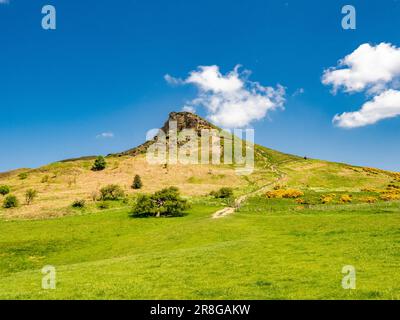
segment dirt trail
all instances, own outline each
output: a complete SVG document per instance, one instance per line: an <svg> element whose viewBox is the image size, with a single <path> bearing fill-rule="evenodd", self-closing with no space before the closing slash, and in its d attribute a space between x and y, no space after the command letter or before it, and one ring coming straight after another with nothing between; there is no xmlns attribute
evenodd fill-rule
<svg viewBox="0 0 400 320"><path fill-rule="evenodd" d="M271 170L279 176L274 180L270 182L258 189L247 194L241 196L234 201L234 205L229 207L226 207L214 213L212 216L213 219L216 219L224 217L234 213L243 203L246 199L252 196L262 193L266 191L273 185L279 182L281 182L286 178L286 174L282 171L276 168L275 166L271 166Z"/></svg>

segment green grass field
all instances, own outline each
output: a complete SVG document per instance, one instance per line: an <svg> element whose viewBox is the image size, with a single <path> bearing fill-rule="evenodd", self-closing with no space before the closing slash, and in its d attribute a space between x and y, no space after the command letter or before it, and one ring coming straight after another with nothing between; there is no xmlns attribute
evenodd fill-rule
<svg viewBox="0 0 400 320"><path fill-rule="evenodd" d="M253 197L237 213L220 219L211 219L211 214L225 205L221 202L204 198L192 198L193 206L185 217L137 219L128 217L130 206L117 207L94 213L77 211L75 215L53 219L0 221L0 299L400 299L400 202L386 202L299 206L294 200ZM57 269L57 289L44 291L41 286L41 267L52 264ZM357 273L356 290L344 290L341 285L342 269L346 265L354 265Z"/></svg>

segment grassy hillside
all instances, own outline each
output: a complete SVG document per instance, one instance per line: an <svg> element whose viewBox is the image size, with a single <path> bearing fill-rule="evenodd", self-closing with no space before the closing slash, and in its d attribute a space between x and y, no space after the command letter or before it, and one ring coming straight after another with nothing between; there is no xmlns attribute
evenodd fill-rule
<svg viewBox="0 0 400 320"><path fill-rule="evenodd" d="M246 184L245 180L236 175L234 170L229 166L195 165L177 165L165 167L161 165L149 165L144 155L133 157L128 156L120 157L107 157L108 167L103 171L95 172L91 170L93 160L80 160L54 163L37 169L22 171L28 175L23 180L19 176L21 172L13 173L0 178L0 185L9 185L12 191L22 202L20 207L13 209L0 208L0 216L7 218L39 218L52 217L72 214L73 210L69 208L74 200L83 199L90 203L92 202L92 194L98 192L100 188L108 184L120 184L129 196L139 193L130 187L136 174L140 174L144 185L140 192L153 192L163 187L174 185L179 187L186 196L207 194L211 191L226 185L234 185L239 189ZM38 190L38 197L30 206L23 203L25 191L31 188Z"/></svg>
<svg viewBox="0 0 400 320"><path fill-rule="evenodd" d="M292 199L269 200L262 197L251 198L236 214L221 219L211 219L211 213L225 205L220 201L201 198L192 199L193 206L188 215L182 218L170 219L133 219L128 217L129 207L107 210L100 213L76 215L57 219L29 221L0 221L1 247L0 272L0 298L5 299L88 299L120 298L129 299L314 299L400 299L399 249L400 233L398 228L400 220L398 203L363 204L355 206L347 204L301 208ZM41 290L41 269L46 263L57 267L57 290ZM342 266L351 264L357 268L357 290L343 290L341 286Z"/></svg>
<svg viewBox="0 0 400 320"><path fill-rule="evenodd" d="M0 298L9 299L73 298L182 299L400 299L400 231L400 173L300 157L279 152L259 145L255 146L255 171L249 176L237 176L234 165L150 165L143 154L148 143L123 153L106 157L107 169L92 172L93 157L58 162L36 169L23 169L0 174L0 186L7 185L20 201L18 208L0 209ZM153 192L168 186L177 186L191 207L184 217L135 219L129 216L138 194ZM109 184L119 184L127 195L122 201L98 202L99 189ZM57 290L41 290L41 267L53 264L57 270ZM354 265L357 271L357 290L345 290L341 287L342 269L346 265ZM208 125L203 118L198 123L193 115L185 113L180 122L182 129L186 124L202 129ZM225 200L214 199L209 193L222 187L233 188L233 198ZM24 202L24 194L29 189L35 189L39 194L30 205ZM143 189L133 190L131 185L136 174L141 176ZM86 200L85 208L77 209L70 205L76 200Z"/></svg>
<svg viewBox="0 0 400 320"><path fill-rule="evenodd" d="M92 197L102 187L111 183L121 185L128 195L133 196L139 192L130 188L135 174L140 174L143 180L144 186L140 192L153 192L163 187L172 186L177 186L185 196L195 196L206 195L211 191L224 186L234 187L236 195L246 194L269 184L279 184L300 189L322 191L327 190L356 192L366 188L383 190L390 184L399 180L399 174L375 169L356 167L343 164L303 158L285 154L260 146L256 146L255 156L256 162L256 168L251 176L238 176L232 165L169 165L165 167L161 165L152 165L147 162L144 155L115 157L107 157L108 166L104 171L96 172L91 170L93 160L79 160L54 163L37 169L24 169L0 175L0 185L9 185L12 193L20 199L21 205L14 209L5 209L0 206L0 217L9 219L16 218L41 218L61 216L72 214L71 204L75 200L84 199L89 203L93 202ZM32 188L38 191L38 196L32 204L28 205L24 204L24 192Z"/></svg>

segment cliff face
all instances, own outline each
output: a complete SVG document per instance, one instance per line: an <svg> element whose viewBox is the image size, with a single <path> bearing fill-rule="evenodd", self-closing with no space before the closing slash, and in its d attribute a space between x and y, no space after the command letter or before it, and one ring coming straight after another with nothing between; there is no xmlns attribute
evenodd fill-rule
<svg viewBox="0 0 400 320"><path fill-rule="evenodd" d="M179 132L185 129L193 129L200 135L202 129L218 129L218 128L202 118L195 114L188 112L171 112L168 119L164 125L161 129L167 134L169 130L169 121L177 121L177 131Z"/></svg>
<svg viewBox="0 0 400 320"><path fill-rule="evenodd" d="M178 133L184 129L192 129L196 131L199 137L202 129L220 129L209 122L195 114L188 112L171 112L167 120L164 124L160 129L168 136L169 129L169 125L170 121L175 121L177 124L177 131ZM117 154L117 156L127 155L134 156L145 153L147 149L156 139L156 137L152 140L147 141L139 146L121 153Z"/></svg>

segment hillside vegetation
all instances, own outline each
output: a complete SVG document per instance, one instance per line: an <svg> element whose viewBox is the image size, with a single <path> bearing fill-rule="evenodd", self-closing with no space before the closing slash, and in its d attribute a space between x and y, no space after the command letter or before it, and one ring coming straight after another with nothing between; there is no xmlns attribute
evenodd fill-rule
<svg viewBox="0 0 400 320"><path fill-rule="evenodd" d="M398 174L374 169L364 168L317 160L307 159L287 155L261 147L256 146L256 168L253 174L249 176L237 176L233 166L225 165L171 165L165 166L148 164L144 155L116 157L107 157L107 169L98 172L90 170L94 160L80 160L54 163L37 169L21 171L27 176L21 179L21 172L16 172L0 177L0 185L6 185L10 187L12 193L22 200L26 191L33 188L38 192L37 198L29 205L22 203L18 208L6 210L0 207L0 215L6 218L22 217L27 218L38 218L60 216L73 213L69 205L76 199L86 199L90 204L93 193L98 192L100 188L108 184L116 184L121 185L127 194L132 196L141 192L153 192L164 187L175 186L179 188L185 196L193 196L206 195L216 189L226 186L234 188L237 195L243 194L257 189L278 179L278 169L281 174L280 184L292 187L317 191L346 191L357 192L367 188L372 189L383 190L390 184L398 181ZM131 186L134 175L139 173L143 181L143 189L134 191Z"/></svg>
<svg viewBox="0 0 400 320"><path fill-rule="evenodd" d="M259 145L255 146L255 171L249 176L237 176L234 165L151 165L146 160L144 152L152 142L148 141L139 147L103 158L90 157L59 162L35 169L23 169L0 174L0 201L5 204L0 209L0 299L303 299L400 299L400 231L400 173L300 157L279 152ZM57 270L57 290L41 289L41 267L52 264ZM357 271L357 290L344 290L341 285L342 269L346 265L353 265ZM172 113L181 127L205 128L209 124L188 113ZM161 193L168 202L173 193L175 203L159 204ZM148 212L140 212L141 208L150 208ZM175 212L164 212L171 207Z"/></svg>

